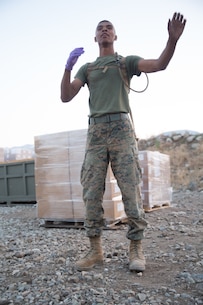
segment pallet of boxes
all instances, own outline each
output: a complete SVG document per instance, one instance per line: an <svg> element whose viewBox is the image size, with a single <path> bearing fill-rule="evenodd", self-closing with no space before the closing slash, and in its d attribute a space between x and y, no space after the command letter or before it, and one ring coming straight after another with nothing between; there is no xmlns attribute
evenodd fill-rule
<svg viewBox="0 0 203 305"><path fill-rule="evenodd" d="M172 199L172 191L170 175L170 159L169 155L163 154L157 151L139 151L139 160L141 168L142 174L141 190L143 203L145 211L148 212L153 211L160 208L169 207Z"/></svg>
<svg viewBox="0 0 203 305"><path fill-rule="evenodd" d="M67 131L58 133L35 136L35 180L37 207L37 213L39 218L44 219L46 226L76 226L84 223L85 209L82 197L82 187L80 183L80 171L84 157L87 131L85 128L81 130ZM140 162L143 174L143 181L141 188L143 198L144 208L148 211L158 206L169 205L171 200L170 173L169 157L158 152L141 151L139 154ZM103 200L104 214L107 223L114 223L126 218L120 190L110 167L107 172L106 183L106 187Z"/></svg>

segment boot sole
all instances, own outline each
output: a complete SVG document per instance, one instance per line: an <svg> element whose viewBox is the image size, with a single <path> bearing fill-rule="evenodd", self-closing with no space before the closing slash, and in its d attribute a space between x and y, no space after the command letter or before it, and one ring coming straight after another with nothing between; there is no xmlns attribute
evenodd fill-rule
<svg viewBox="0 0 203 305"><path fill-rule="evenodd" d="M134 267L129 267L129 270L132 271L141 272L145 271L145 266L142 267L138 266L140 267L132 266Z"/></svg>
<svg viewBox="0 0 203 305"><path fill-rule="evenodd" d="M102 261L100 262L96 262L93 264L89 266L85 267L83 267L77 266L77 263L76 265L76 269L79 271L86 271L90 270L95 267L98 266L103 266L104 262Z"/></svg>

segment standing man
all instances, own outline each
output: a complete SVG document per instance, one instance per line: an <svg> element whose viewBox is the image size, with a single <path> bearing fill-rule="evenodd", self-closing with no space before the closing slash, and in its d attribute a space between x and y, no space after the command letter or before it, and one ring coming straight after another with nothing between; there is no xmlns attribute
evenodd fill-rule
<svg viewBox="0 0 203 305"><path fill-rule="evenodd" d="M137 142L133 127L129 118L130 109L128 95L127 84L134 75L139 76L143 72L148 73L160 71L166 69L174 53L177 42L183 32L186 22L183 16L179 13L174 13L173 18L168 21L168 31L169 37L165 48L158 59L144 59L138 56L128 56L124 58L114 52L114 43L117 39L116 33L113 24L106 20L99 22L96 29L95 40L98 44L99 48L99 57L92 63L88 63L82 66L77 73L73 81L71 81L71 71L79 56L84 53L83 48L76 48L71 52L66 64L64 73L61 84L61 98L62 102L69 102L76 96L83 85L87 84L89 91L89 124L85 157L81 171L81 183L83 187L83 198L86 209L85 222L86 234L90 241L90 250L85 257L76 263L77 270L87 270L98 264L103 264L103 252L101 242L102 228L104 224L103 216L104 212L102 206L103 196L105 189L105 180L109 162L120 189L129 227L127 237L130 241L129 252L129 270L144 271L146 264L141 242L144 236L144 231L147 225L143 208L140 191L141 173L138 158L138 153Z"/></svg>

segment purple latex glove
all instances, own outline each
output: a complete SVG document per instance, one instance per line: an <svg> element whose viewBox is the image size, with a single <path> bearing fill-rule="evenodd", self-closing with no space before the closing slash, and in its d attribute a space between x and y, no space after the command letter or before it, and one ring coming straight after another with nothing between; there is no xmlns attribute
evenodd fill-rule
<svg viewBox="0 0 203 305"><path fill-rule="evenodd" d="M82 48L75 48L70 54L66 64L65 67L66 70L71 71L73 67L77 61L79 56L84 53L84 49Z"/></svg>

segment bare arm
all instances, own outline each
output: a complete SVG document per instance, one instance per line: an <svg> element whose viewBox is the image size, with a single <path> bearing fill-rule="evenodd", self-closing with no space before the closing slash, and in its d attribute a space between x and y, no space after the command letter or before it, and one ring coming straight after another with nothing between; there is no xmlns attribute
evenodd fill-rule
<svg viewBox="0 0 203 305"><path fill-rule="evenodd" d="M61 98L62 102L68 102L72 100L77 94L81 88L83 84L82 83L79 79L75 79L71 82L70 80L71 76L71 72L67 70L65 70L61 83Z"/></svg>
<svg viewBox="0 0 203 305"><path fill-rule="evenodd" d="M179 13L174 13L172 20L168 20L168 29L169 37L165 48L161 54L158 59L141 59L138 64L138 69L142 72L148 73L160 71L166 69L175 51L176 45L178 40L182 34L184 30L186 22L186 21L183 16Z"/></svg>

